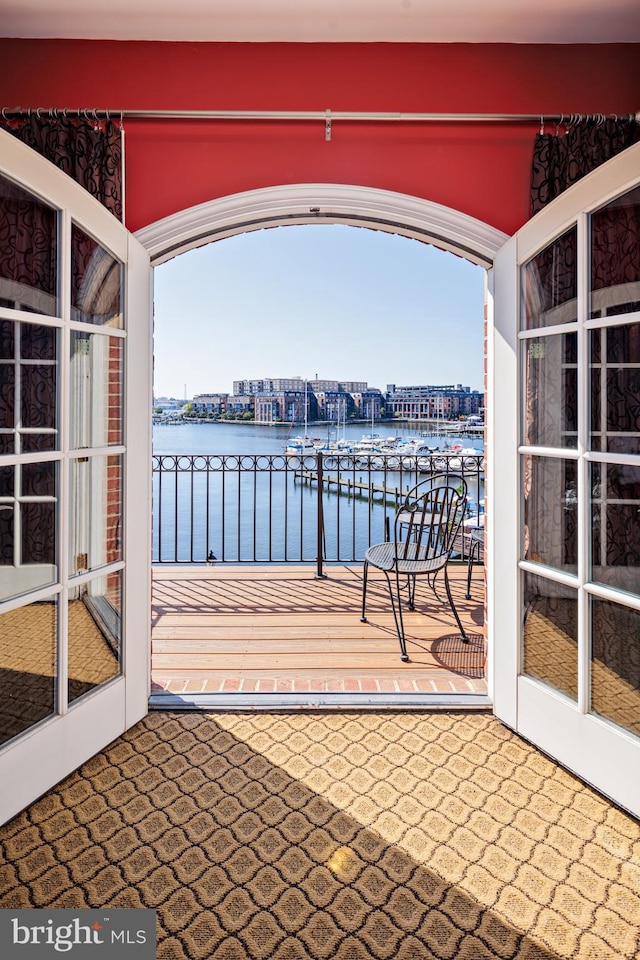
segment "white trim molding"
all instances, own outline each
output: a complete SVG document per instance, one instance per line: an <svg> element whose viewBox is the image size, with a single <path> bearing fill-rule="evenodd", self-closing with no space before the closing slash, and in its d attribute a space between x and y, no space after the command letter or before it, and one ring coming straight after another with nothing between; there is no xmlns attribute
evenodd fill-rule
<svg viewBox="0 0 640 960"><path fill-rule="evenodd" d="M242 192L191 207L142 228L134 234L148 251L153 265L158 265L182 253L215 240L263 228L296 224L337 223L380 230L429 243L485 267L491 267L495 255L509 237L503 232L481 221L448 207L413 196L368 187L321 183L284 185Z"/></svg>

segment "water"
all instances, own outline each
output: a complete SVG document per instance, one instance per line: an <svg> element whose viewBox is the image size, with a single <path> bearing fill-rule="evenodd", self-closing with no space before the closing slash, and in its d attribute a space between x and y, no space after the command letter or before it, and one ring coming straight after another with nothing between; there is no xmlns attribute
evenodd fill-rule
<svg viewBox="0 0 640 960"><path fill-rule="evenodd" d="M283 456L288 437L302 435L302 426L236 423L230 422L153 425L153 453L170 458L163 463L170 471L154 477L154 562L205 562L210 553L219 561L281 561L314 562L317 555L318 505L317 485L300 479L300 459ZM352 485L338 492L335 485L323 493L324 525L323 555L326 559L347 562L362 559L369 544L385 538L385 521L392 521L398 502L390 490L405 491L422 477L413 471L382 471L356 465L350 459L326 473ZM355 442L368 432L405 439L417 437L419 430L410 426L359 424L348 424L339 436ZM482 439L432 435L423 438L431 447L441 447L446 442L459 442L482 453ZM315 439L328 439L327 424L309 425L308 435ZM483 481L477 478L470 498L478 500L483 496ZM385 487L385 494L356 488L361 484ZM261 456L275 458L276 471L268 470L269 460L255 460ZM186 457L197 457L194 470ZM225 473L219 469L225 456Z"/></svg>
<svg viewBox="0 0 640 960"><path fill-rule="evenodd" d="M305 432L302 425L262 425L229 421L172 425L155 424L153 428L153 454L232 454L236 453L255 454L282 454L289 436L300 436ZM356 424L347 424L343 433L347 440L357 441L366 433L376 433L383 437L395 436L405 439L419 436L420 431L416 426L375 424L371 430L371 424L361 422ZM457 436L448 431L446 435L431 433L424 438L430 446L441 447L447 442L459 442L465 447L483 451L483 442L481 438ZM308 434L311 438L327 439L329 429L326 423L308 425Z"/></svg>

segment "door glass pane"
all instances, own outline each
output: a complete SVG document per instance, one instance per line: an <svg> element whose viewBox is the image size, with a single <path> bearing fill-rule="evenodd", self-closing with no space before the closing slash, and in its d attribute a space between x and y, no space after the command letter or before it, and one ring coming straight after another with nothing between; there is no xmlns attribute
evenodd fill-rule
<svg viewBox="0 0 640 960"><path fill-rule="evenodd" d="M591 698L591 710L640 737L640 612L619 604L591 597L592 625Z"/></svg>
<svg viewBox="0 0 640 960"><path fill-rule="evenodd" d="M590 331L590 346L591 360L590 367L592 407L590 439L591 449L606 452L640 454L640 324L635 323L598 329Z"/></svg>
<svg viewBox="0 0 640 960"><path fill-rule="evenodd" d="M57 297L57 234L58 212L4 177L0 175L0 307L38 313L50 316L60 315Z"/></svg>
<svg viewBox="0 0 640 960"><path fill-rule="evenodd" d="M96 241L73 223L72 230L72 286L71 319L75 321L119 328L123 326L122 319L123 289L123 264L115 258Z"/></svg>
<svg viewBox="0 0 640 960"><path fill-rule="evenodd" d="M49 451L57 447L57 356L58 328L23 322L2 321L0 332L0 453L10 454Z"/></svg>
<svg viewBox="0 0 640 960"><path fill-rule="evenodd" d="M575 448L577 444L577 333L531 338L524 341L524 360L525 412L523 441L525 445Z"/></svg>
<svg viewBox="0 0 640 960"><path fill-rule="evenodd" d="M70 576L120 560L122 556L122 456L94 456L71 461L71 495L72 517L70 528Z"/></svg>
<svg viewBox="0 0 640 960"><path fill-rule="evenodd" d="M590 317L595 318L626 314L640 310L640 186L613 201L591 215L591 272Z"/></svg>
<svg viewBox="0 0 640 960"><path fill-rule="evenodd" d="M595 463L591 465L592 514L591 535L592 581L640 594L640 466Z"/></svg>
<svg viewBox="0 0 640 960"><path fill-rule="evenodd" d="M71 592L68 611L69 624L68 673L68 700L72 702L103 683L119 675L121 671L121 644L122 582L121 573L117 572L88 582Z"/></svg>
<svg viewBox="0 0 640 960"><path fill-rule="evenodd" d="M56 597L0 614L0 744L4 743L46 718L54 714L56 707L56 660L57 604Z"/></svg>
<svg viewBox="0 0 640 960"><path fill-rule="evenodd" d="M547 458L527 456L523 458L524 508L523 559L553 567L574 574L577 568L577 481L576 462L559 458Z"/></svg>
<svg viewBox="0 0 640 960"><path fill-rule="evenodd" d="M123 339L114 337L71 331L71 404L71 447L77 449L122 444L123 346Z"/></svg>
<svg viewBox="0 0 640 960"><path fill-rule="evenodd" d="M524 614L522 648L522 673L550 685L573 700L577 700L578 681L577 670L577 650L578 624L577 591L539 576L525 573L523 587L523 604Z"/></svg>
<svg viewBox="0 0 640 960"><path fill-rule="evenodd" d="M577 239L576 227L572 228L529 261L522 267L522 297L521 322L524 329L531 329L571 322L577 320L577 265L576 261Z"/></svg>
<svg viewBox="0 0 640 960"><path fill-rule="evenodd" d="M57 578L56 549L57 486L58 465L52 461L8 466L0 469L0 601L26 593L34 589L54 583Z"/></svg>

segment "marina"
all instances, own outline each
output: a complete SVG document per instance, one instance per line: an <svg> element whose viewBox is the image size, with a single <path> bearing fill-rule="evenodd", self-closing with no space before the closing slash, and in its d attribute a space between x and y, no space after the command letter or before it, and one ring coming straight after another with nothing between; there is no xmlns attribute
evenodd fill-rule
<svg viewBox="0 0 640 960"><path fill-rule="evenodd" d="M484 452L480 440L475 447L443 443L443 450L416 455L416 439L423 445L422 450L434 449L442 439L434 435L419 438L401 428L380 426L376 443L381 453L327 452L321 438L311 438L315 444L312 453L299 455L286 454L287 428L227 423L154 429L153 483L153 563L289 562L330 563L360 562L370 544L383 540L394 513L407 491L428 476L463 477L468 488L466 521L480 525L484 495ZM362 424L347 424L344 440L354 448L362 438ZM400 455L397 450L412 450Z"/></svg>

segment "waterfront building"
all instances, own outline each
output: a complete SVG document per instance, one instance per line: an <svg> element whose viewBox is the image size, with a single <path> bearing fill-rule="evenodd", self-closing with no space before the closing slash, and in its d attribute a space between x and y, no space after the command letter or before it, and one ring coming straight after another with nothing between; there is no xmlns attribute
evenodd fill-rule
<svg viewBox="0 0 640 960"><path fill-rule="evenodd" d="M398 386L388 383L385 398L386 416L404 419L449 419L461 416L478 415L484 408L484 393L459 384L453 385L426 385Z"/></svg>
<svg viewBox="0 0 640 960"><path fill-rule="evenodd" d="M194 395L192 403L195 414L211 414L215 416L219 416L227 412L229 401L229 395L226 393L212 393L208 394L200 394Z"/></svg>
<svg viewBox="0 0 640 960"><path fill-rule="evenodd" d="M255 419L260 422L277 422L302 423L305 419L305 392L303 384L302 389L265 391L251 398L255 408ZM309 389L306 394L307 414L307 419L317 419L317 406L314 395Z"/></svg>
<svg viewBox="0 0 640 960"><path fill-rule="evenodd" d="M376 389L365 389L352 394L354 408L357 416L367 419L379 419L381 415L381 410L383 399L381 391Z"/></svg>
<svg viewBox="0 0 640 960"><path fill-rule="evenodd" d="M233 382L233 396L239 396L248 395L252 396L265 393L277 393L289 391L294 392L304 392L304 379L298 375L297 377L283 378L244 379Z"/></svg>
<svg viewBox="0 0 640 960"><path fill-rule="evenodd" d="M351 394L341 390L314 390L314 395L317 405L317 413L318 419L333 421L342 420L350 415L354 408L354 401Z"/></svg>

